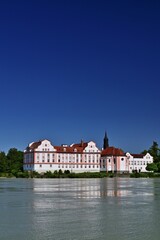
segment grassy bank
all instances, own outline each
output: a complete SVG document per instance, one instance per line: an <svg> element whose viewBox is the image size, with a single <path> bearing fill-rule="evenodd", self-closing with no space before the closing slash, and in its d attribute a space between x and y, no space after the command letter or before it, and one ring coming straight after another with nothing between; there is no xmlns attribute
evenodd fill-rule
<svg viewBox="0 0 160 240"><path fill-rule="evenodd" d="M0 173L0 177L3 178L14 178L12 177L21 178L100 178L111 177L109 178L117 177L121 177L140 178L155 178L160 177L160 173L146 172L148 173L138 173L124 174L120 174L101 172L93 172L75 173L67 171L63 172L61 170L59 171L51 172L49 171L45 173L41 174L37 172L26 172L28 171L22 172L4 173Z"/></svg>

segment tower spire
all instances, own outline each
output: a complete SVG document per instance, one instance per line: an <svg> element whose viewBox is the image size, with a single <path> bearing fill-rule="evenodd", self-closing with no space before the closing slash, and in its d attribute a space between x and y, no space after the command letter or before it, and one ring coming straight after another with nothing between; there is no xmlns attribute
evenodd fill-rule
<svg viewBox="0 0 160 240"><path fill-rule="evenodd" d="M105 148L109 147L109 143L106 131L105 130L105 134L103 142L103 149L107 149Z"/></svg>

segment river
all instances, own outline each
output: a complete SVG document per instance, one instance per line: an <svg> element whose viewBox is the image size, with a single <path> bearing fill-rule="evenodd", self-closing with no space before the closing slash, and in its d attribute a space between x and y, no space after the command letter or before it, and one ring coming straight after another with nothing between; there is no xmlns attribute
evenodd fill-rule
<svg viewBox="0 0 160 240"><path fill-rule="evenodd" d="M160 240L160 179L142 179L120 178L106 178L102 179L0 179L0 240Z"/></svg>

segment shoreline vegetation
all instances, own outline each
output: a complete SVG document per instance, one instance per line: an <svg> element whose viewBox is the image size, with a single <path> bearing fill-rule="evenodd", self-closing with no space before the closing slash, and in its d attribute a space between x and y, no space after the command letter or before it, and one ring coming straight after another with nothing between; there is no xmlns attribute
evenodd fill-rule
<svg viewBox="0 0 160 240"><path fill-rule="evenodd" d="M158 178L160 177L160 173L149 172L145 172L137 173L139 172L129 173L125 173L101 172L87 172L77 173L71 172L68 170L67 170L63 172L61 170L53 172L49 171L48 171L42 174L42 173L35 172L31 172L23 171L25 172L7 173L0 173L0 178L37 178L41 179L52 178L113 178L117 177L138 178Z"/></svg>

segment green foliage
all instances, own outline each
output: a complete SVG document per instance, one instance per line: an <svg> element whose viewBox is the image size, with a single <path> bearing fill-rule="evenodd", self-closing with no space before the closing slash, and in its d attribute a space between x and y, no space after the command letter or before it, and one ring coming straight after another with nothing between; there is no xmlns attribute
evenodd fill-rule
<svg viewBox="0 0 160 240"><path fill-rule="evenodd" d="M0 152L0 172L7 172L8 169L7 164L7 160L6 156L4 152Z"/></svg>
<svg viewBox="0 0 160 240"><path fill-rule="evenodd" d="M89 172L75 173L65 170L67 171L61 172L63 171L53 171L55 172L48 171L42 174L37 173L35 172L32 176L38 178L101 178L109 176L106 172L91 172L93 173ZM16 176L16 177L20 177L20 174L19 174L17 175ZM31 177L31 174L30 172L29 177Z"/></svg>
<svg viewBox="0 0 160 240"><path fill-rule="evenodd" d="M130 176L132 178L157 178L158 177L159 179L160 175L159 173L150 172L147 172L143 173L145 172L141 173L135 172L133 173L131 173Z"/></svg>
<svg viewBox="0 0 160 240"><path fill-rule="evenodd" d="M23 172L23 152L19 151L15 148L12 148L8 151L7 156L4 152L0 152L0 171L1 175L4 175L8 177L15 176L16 176L18 172Z"/></svg>
<svg viewBox="0 0 160 240"><path fill-rule="evenodd" d="M153 163L149 164L148 163L146 169L147 171L160 172L160 150L158 146L158 143L155 141L154 140L152 146L147 150L149 151L145 150L141 153L146 154L148 152L150 153L153 158Z"/></svg>
<svg viewBox="0 0 160 240"><path fill-rule="evenodd" d="M8 152L7 156L8 166L9 164L9 169L10 171L13 170L17 172L19 171L23 171L23 152L19 151L15 148L11 148Z"/></svg>
<svg viewBox="0 0 160 240"><path fill-rule="evenodd" d="M149 163L151 164L147 164L146 170L149 171L157 172L158 170L158 168L156 163Z"/></svg>
<svg viewBox="0 0 160 240"><path fill-rule="evenodd" d="M157 163L158 172L160 172L160 162Z"/></svg>
<svg viewBox="0 0 160 240"><path fill-rule="evenodd" d="M66 174L70 174L70 171L69 170L65 170L64 173Z"/></svg>
<svg viewBox="0 0 160 240"><path fill-rule="evenodd" d="M63 173L61 169L60 169L58 173L60 175L64 174Z"/></svg>
<svg viewBox="0 0 160 240"><path fill-rule="evenodd" d="M160 162L160 150L158 146L158 143L154 141L153 142L153 143L148 152L153 156L154 160L155 163Z"/></svg>

